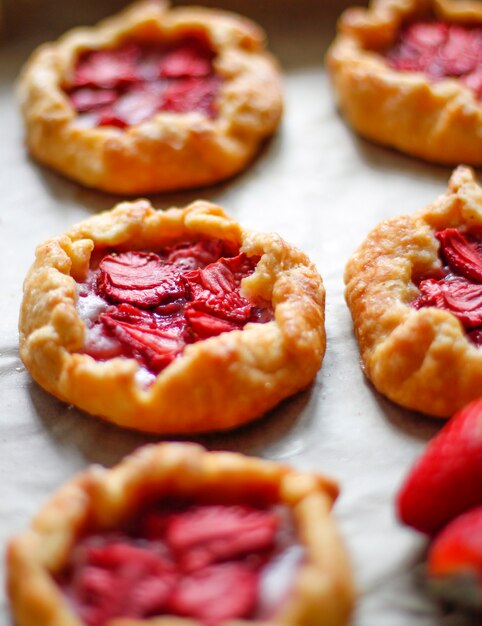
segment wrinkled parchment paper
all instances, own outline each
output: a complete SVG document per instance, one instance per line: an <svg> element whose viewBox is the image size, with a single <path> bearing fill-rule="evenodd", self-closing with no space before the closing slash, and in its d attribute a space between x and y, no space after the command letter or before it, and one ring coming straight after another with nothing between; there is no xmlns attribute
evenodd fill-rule
<svg viewBox="0 0 482 626"><path fill-rule="evenodd" d="M308 253L323 276L327 292L326 322L328 342L324 364L312 387L289 400L258 421L234 432L197 438L209 448L235 450L330 474L340 482L343 492L336 506L336 515L353 560L360 596L355 626L474 626L479 621L442 610L424 591L422 583L425 540L396 522L393 504L395 492L412 461L441 423L399 408L375 392L362 374L348 310L344 302L342 275L345 262L370 229L383 219L417 210L443 191L451 170L435 167L371 144L355 136L338 115L323 64L323 55L334 33L336 17L347 2L295 0L219 0L218 5L237 10L257 19L267 30L272 50L278 55L284 71L286 112L282 128L246 172L226 183L198 191L152 198L156 207L180 206L201 196L219 203L246 227L276 232ZM1 276L0 321L0 539L3 546L9 536L25 528L34 512L57 486L90 463L113 464L136 447L155 438L117 429L56 400L33 383L17 355L17 319L23 278L32 261L35 246L49 236L63 232L70 225L114 204L116 197L85 189L30 161L24 148L22 128L14 97L14 82L20 67L35 45L58 36L68 27L93 22L123 4L119 1L43 2L9 0L6 6L7 36L0 54L0 190ZM0 626L12 625L3 593L0 597Z"/></svg>

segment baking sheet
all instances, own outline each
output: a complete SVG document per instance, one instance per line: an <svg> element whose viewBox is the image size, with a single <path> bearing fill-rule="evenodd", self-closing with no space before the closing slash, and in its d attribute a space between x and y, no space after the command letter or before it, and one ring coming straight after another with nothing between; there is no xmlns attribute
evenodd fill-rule
<svg viewBox="0 0 482 626"><path fill-rule="evenodd" d="M396 522L393 505L394 494L412 462L441 423L399 408L375 392L362 374L348 310L344 302L342 277L345 261L368 232L379 220L418 209L444 190L451 170L426 164L369 143L354 136L337 113L321 59L334 33L336 17L346 3L333 1L241 0L216 3L240 11L258 20L267 29L272 49L282 61L285 81L286 112L282 128L246 172L224 184L192 192L151 197L158 208L185 204L201 196L218 203L247 227L276 232L308 253L322 274L327 292L326 323L328 342L324 364L312 388L286 401L259 421L233 432L195 438L211 449L229 449L289 463L299 468L329 473L340 482L342 491L335 513L351 553L360 595L354 626L474 626L481 621L443 609L424 592L421 581L426 540ZM0 53L1 289L0 308L0 542L26 527L32 515L58 485L91 462L112 465L137 446L157 439L115 428L56 400L33 383L18 357L16 326L23 278L32 261L35 246L45 238L64 231L68 226L114 204L116 197L81 188L29 160L22 143L22 127L14 100L13 83L20 67L35 45L78 23L92 23L123 3L119 2L36 2L29 0L12 1L5 6L8 37ZM11 626L3 591L0 597L0 626Z"/></svg>

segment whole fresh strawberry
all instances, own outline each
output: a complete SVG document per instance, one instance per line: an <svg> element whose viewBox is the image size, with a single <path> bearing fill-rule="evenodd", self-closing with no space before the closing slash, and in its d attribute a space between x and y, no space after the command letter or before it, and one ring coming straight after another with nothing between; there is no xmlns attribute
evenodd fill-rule
<svg viewBox="0 0 482 626"><path fill-rule="evenodd" d="M482 503L482 398L471 403L457 413L429 444L407 477L399 493L397 503L398 515L404 523L430 535L434 534L450 521L465 511Z"/></svg>
<svg viewBox="0 0 482 626"><path fill-rule="evenodd" d="M472 609L482 609L482 505L464 513L448 524L435 538L430 549L427 566L430 588L445 599Z"/></svg>

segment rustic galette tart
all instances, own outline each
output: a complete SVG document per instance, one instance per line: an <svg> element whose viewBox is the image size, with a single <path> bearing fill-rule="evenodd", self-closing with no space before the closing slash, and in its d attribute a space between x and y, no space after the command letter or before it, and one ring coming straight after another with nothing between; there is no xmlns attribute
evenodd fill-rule
<svg viewBox="0 0 482 626"><path fill-rule="evenodd" d="M343 626L348 622L355 599L349 561L330 512L338 491L336 483L322 476L297 472L286 466L229 452L208 452L196 444L164 443L143 447L110 470L94 465L60 488L40 510L29 529L12 540L7 549L8 591L17 626L207 626L252 624L298 626Z"/></svg>
<svg viewBox="0 0 482 626"><path fill-rule="evenodd" d="M151 193L210 184L230 176L243 169L254 156L262 140L274 132L281 118L282 98L279 72L276 62L264 48L264 35L258 26L243 17L227 12L196 7L171 8L161 0L144 0L93 27L73 29L55 42L42 45L28 61L19 82L19 95L26 126L28 147L35 158L84 185L120 194Z"/></svg>
<svg viewBox="0 0 482 626"><path fill-rule="evenodd" d="M362 136L436 163L482 165L482 3L477 0L372 0L369 9L349 8L342 16L339 23L339 33L327 56L328 65L341 110L351 124Z"/></svg>
<svg viewBox="0 0 482 626"><path fill-rule="evenodd" d="M84 221L38 247L36 259L25 280L19 327L21 357L37 383L59 398L124 427L159 433L185 433L231 428L261 415L286 397L309 385L321 365L325 349L324 292L321 277L306 256L274 234L263 234L245 230L217 206L201 200L183 209L154 210L146 199L118 204L115 208Z"/></svg>
<svg viewBox="0 0 482 626"><path fill-rule="evenodd" d="M412 216L405 216L389 219L376 227L348 262L345 273L346 297L351 312L366 375L380 392L401 405L439 417L448 417L470 401L481 395L482 385L482 189L478 186L470 169L460 166L452 175L447 192L430 205Z"/></svg>

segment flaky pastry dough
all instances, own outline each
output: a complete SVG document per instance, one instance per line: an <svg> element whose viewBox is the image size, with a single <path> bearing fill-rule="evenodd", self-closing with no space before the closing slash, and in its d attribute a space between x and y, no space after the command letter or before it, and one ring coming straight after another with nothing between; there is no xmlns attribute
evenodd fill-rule
<svg viewBox="0 0 482 626"><path fill-rule="evenodd" d="M104 20L95 27L72 29L56 42L43 45L35 51L23 70L19 83L19 97L26 126L27 143L32 156L84 185L119 194L142 194L207 185L228 177L243 169L254 156L262 140L274 132L280 120L282 109L281 84L276 62L264 49L264 35L258 26L246 19L232 13L196 7L182 7L171 9L161 0L146 0L134 4L116 16ZM84 129L76 123L76 113L62 87L71 81L76 60L83 51L113 48L127 40L154 42L171 41L198 33L206 37L216 54L214 69L224 79L217 100L218 115L213 119L196 112L179 114L160 112L147 121L123 130L109 126Z"/></svg>
<svg viewBox="0 0 482 626"><path fill-rule="evenodd" d="M232 428L261 415L285 398L309 385L321 365L326 345L324 325L324 288L319 274L306 256L274 234L262 234L243 229L219 207L204 201L195 202L186 208L155 211L146 199L119 204L112 210L86 220L38 247L35 261L26 278L19 325L21 357L35 380L43 387L61 399L124 427L159 433L185 433ZM248 323L241 331L236 330L189 345L179 357L160 373L149 388L143 388L135 377L140 365L133 359L117 358L101 362L81 352L84 340L84 325L76 309L77 291L76 282L85 279L93 249L150 250L200 236L234 242L247 256L261 256L253 274L242 280L241 290L252 302L273 306L274 320L265 324Z"/></svg>
<svg viewBox="0 0 482 626"><path fill-rule="evenodd" d="M412 216L402 216L382 222L374 229L348 262L345 273L346 299L352 315L365 373L379 391L401 405L438 417L448 417L470 401L480 396L482 385L482 351L467 339L463 326L452 313L432 307L415 309L409 305L419 293L414 280L441 270L442 266L438 253L439 247L435 232L448 228L468 227L482 228L482 189L478 186L470 169L460 166L452 175L447 192L430 205Z"/></svg>
<svg viewBox="0 0 482 626"><path fill-rule="evenodd" d="M362 135L372 140L429 161L454 165L461 163L482 165L482 105L473 92L459 81L448 78L432 83L424 73L402 72L391 68L380 53L395 42L402 25L411 19L428 19L435 16L452 23L482 24L482 5L479 1L429 0L372 0L369 9L352 8L345 11L339 20L338 34L327 55L327 62L340 108L351 125Z"/></svg>
<svg viewBox="0 0 482 626"><path fill-rule="evenodd" d="M142 448L111 469L94 466L78 475L58 490L38 513L29 529L12 540L7 550L8 588L12 610L18 626L82 626L52 577L63 568L79 536L92 531L106 532L117 529L134 517L141 508L164 497L192 499L200 503L243 504L254 503L258 506L285 505L293 514L299 543L306 548L306 558L295 577L293 594L279 609L270 623L288 626L342 626L347 624L353 607L354 589L348 558L330 512L338 491L336 483L320 475L297 472L286 466L229 452L208 452L197 444L163 443ZM115 619L109 621L107 626L168 626L200 626L197 620L164 616L145 620ZM230 624L262 624L258 621L232 620Z"/></svg>

